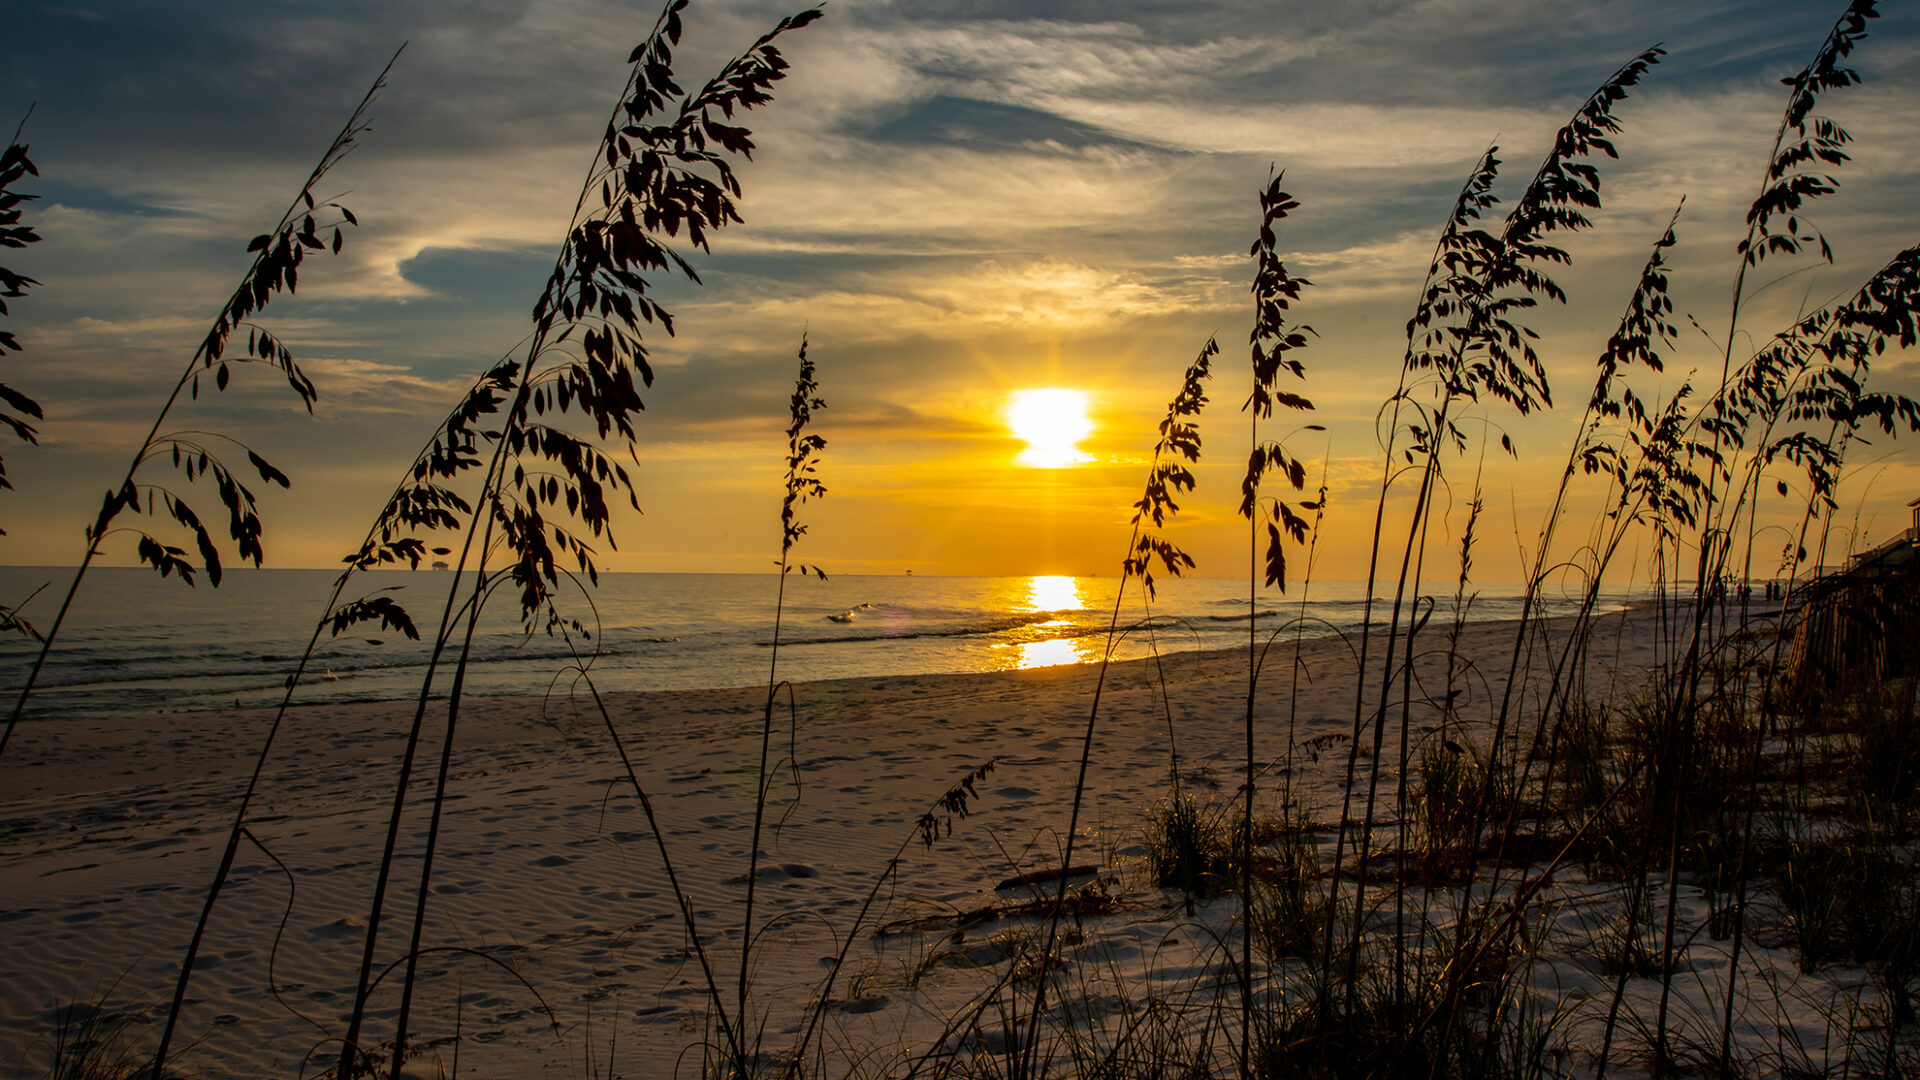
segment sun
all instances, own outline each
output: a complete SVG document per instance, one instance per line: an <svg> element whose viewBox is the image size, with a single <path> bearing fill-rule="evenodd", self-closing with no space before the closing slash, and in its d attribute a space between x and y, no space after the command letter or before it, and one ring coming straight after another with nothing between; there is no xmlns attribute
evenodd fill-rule
<svg viewBox="0 0 1920 1080"><path fill-rule="evenodd" d="M1081 391L1065 389L1030 389L1013 392L1005 411L1006 421L1013 435L1029 444L1015 459L1018 464L1040 468L1063 468L1092 460L1075 445L1091 433L1093 425L1087 414L1087 395Z"/></svg>

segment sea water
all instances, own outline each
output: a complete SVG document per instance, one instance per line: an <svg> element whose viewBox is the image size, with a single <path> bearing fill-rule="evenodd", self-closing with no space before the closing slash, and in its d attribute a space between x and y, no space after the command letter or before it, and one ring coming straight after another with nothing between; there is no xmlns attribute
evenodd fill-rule
<svg viewBox="0 0 1920 1080"><path fill-rule="evenodd" d="M1364 582L1326 581L1251 594L1244 579L1162 578L1150 605L1134 580L1114 606L1121 579L1109 577L788 576L782 598L779 575L608 573L590 590L565 589L557 602L564 623L550 632L544 612L523 624L518 591L506 582L487 599L476 629L464 681L465 693L486 696L584 693L583 667L602 692L696 689L824 679L1008 670L1148 655L1234 648L1358 630L1365 615ZM219 588L186 585L142 568L96 568L90 572L36 686L27 717L275 705L326 610L337 574L323 570L230 570ZM294 700L303 703L408 699L418 695L451 593L458 630L434 683L444 693L466 624L458 609L471 598L451 572L372 571L354 577L341 600L383 595L403 605L424 639L416 642L375 622L322 633ZM45 582L21 614L44 631L72 574L59 568L0 567L0 601L13 606ZM1471 586L1461 617L1473 621L1515 618L1520 612L1520 586L1494 583ZM12 635L0 642L0 682L9 709L38 651L38 643ZM1436 631L1455 619L1454 586L1448 582L1418 604ZM1553 590L1541 602L1545 615L1572 610L1577 599ZM1392 608L1376 601L1371 618L1383 624ZM1627 598L1610 592L1601 610L1617 607Z"/></svg>

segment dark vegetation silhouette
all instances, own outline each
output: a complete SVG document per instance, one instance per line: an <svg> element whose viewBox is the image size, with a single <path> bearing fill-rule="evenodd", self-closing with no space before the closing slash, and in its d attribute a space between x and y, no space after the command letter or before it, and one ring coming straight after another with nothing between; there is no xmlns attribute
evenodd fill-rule
<svg viewBox="0 0 1920 1080"><path fill-rule="evenodd" d="M20 141L32 109L22 117L0 158L0 248L21 249L42 239L31 224L25 223L25 204L39 197L15 188L26 176L38 176L38 171L29 155L29 146ZM44 419L43 409L32 396L0 381L0 425L25 444L38 444L35 422ZM35 279L0 265L0 316L11 316L7 301L25 296L28 289L39 283ZM0 633L16 632L37 641L39 632L5 601L0 601ZM0 330L0 357L24 348L12 331ZM13 487L6 473L4 455L0 455L0 490Z"/></svg>
<svg viewBox="0 0 1920 1080"><path fill-rule="evenodd" d="M688 0L674 0L630 58L630 74L595 153L554 268L532 309L533 330L515 358L484 375L379 517L368 542L349 558L350 569L404 560L416 567L426 546L417 533L447 530L463 533L397 778L378 878L369 901L364 949L336 1072L344 1080L372 1067L360 1037L377 979L380 941L416 756L424 743L427 713L444 694L442 736L418 878L391 1051L396 1076L408 1055L409 1019L467 670L482 608L498 586L517 592L525 630L585 634L581 620L561 614L554 590L575 572L597 582L596 543L615 544L609 525L614 497L638 509L626 468L599 446L611 437L632 448L642 389L653 381L641 323L673 332L673 315L652 296L648 273L677 272L698 283L698 272L670 243L676 238L705 251L710 233L740 219L733 203L741 191L731 158L751 156L750 131L730 123L736 113L765 105L788 66L774 40L817 19L817 9L785 18L691 94L676 82L671 66ZM387 596L329 611L326 620L338 630L369 618L411 626L411 617ZM472 469L483 473L470 499L449 485ZM474 432L475 420L499 408L498 428ZM741 1043L721 1010L718 1017L738 1061ZM571 416L584 433L561 422Z"/></svg>
<svg viewBox="0 0 1920 1080"><path fill-rule="evenodd" d="M20 140L31 111L27 116L23 116L0 158L0 247L19 249L42 240L33 225L25 223L25 205L39 196L17 190L16 185L29 176L39 176L38 171L29 155L29 146ZM37 444L36 430L31 421L45 419L40 404L26 393L0 382L0 424L17 439L28 444ZM11 314L6 302L26 295L27 290L39 283L35 279L0 265L0 317ZM23 347L11 331L0 330L0 355L21 351ZM0 488L12 489L5 471L4 456L0 456Z"/></svg>
<svg viewBox="0 0 1920 1080"><path fill-rule="evenodd" d="M211 485L226 515L229 536L240 558L261 566L263 524L242 470L257 474L260 482L289 487L290 478L245 444L214 431L165 428L182 395L198 399L203 374L217 392L226 390L237 365L263 365L276 369L310 413L318 390L300 369L288 345L254 319L277 294L296 290L299 270L310 251L339 253L343 241L342 226L358 224L350 209L315 193L320 183L370 128L369 111L398 55L396 51L336 135L273 228L251 239L245 249L254 257L175 382L134 454L121 481L107 492L95 520L85 530L86 547L59 608L44 633L41 647L17 695L0 739L0 757L5 752L87 572L110 535L122 531L135 534L137 559L162 574L193 584L197 566L216 588L222 579L222 555L210 529L183 496L185 488L143 478L169 464L186 484ZM118 524L124 515L170 520L188 533L196 552L158 538L144 526ZM229 351L243 329L248 334L245 353ZM245 466L228 463L237 451L245 456Z"/></svg>
<svg viewBox="0 0 1920 1080"><path fill-rule="evenodd" d="M1120 597L1196 567L1169 526L1194 489L1217 341L1206 341L1167 407L1132 519L1057 856L1032 901L993 914L1026 919L1007 959L925 1047L878 1048L849 1066L820 1047L850 956L915 842L932 849L970 812L997 761L989 754L910 821L803 999L786 1045L773 1048L751 958L773 923L754 914L761 842L781 777L801 783L800 712L778 664L787 577L823 572L794 562L802 504L825 494L813 414L824 406L804 336L789 410L779 566L735 976L727 976L634 762L637 739L615 722L593 682L592 589L618 500L638 504L618 451L633 455L649 367L645 331L674 329L648 274L699 275L675 242L704 250L713 231L738 221L736 164L754 145L734 114L767 105L787 66L776 39L819 18L815 9L786 18L692 93L672 73L687 0L671 0L631 64L524 343L475 381L420 453L346 565L267 734L180 970L166 1030L146 1074L160 1077L210 916L244 840L259 773L320 638L371 622L432 644L392 797L353 993L334 1076L400 1075L420 1040L411 1027L421 957L448 948L425 934L474 632L495 592L517 594L522 631L562 638L647 821L706 1004L700 1075L1415 1077L1568 1076L1568 1029L1586 1008L1582 1070L1725 1076L1910 1075L1920 1067L1913 996L1920 981L1920 875L1911 843L1920 806L1920 743L1911 678L1850 688L1803 673L1795 644L1829 550L1849 448L1872 437L1920 432L1920 402L1868 386L1872 361L1920 342L1920 246L1900 251L1862 285L1767 334L1747 326L1752 273L1784 260L1834 257L1808 212L1837 189L1851 135L1816 109L1860 78L1844 65L1877 14L1873 0L1854 0L1796 76L1735 259L1728 321L1708 335L1719 378L1648 390L1687 354L1669 288L1684 199L1653 243L1606 343L1524 566L1521 607L1503 656L1474 657L1461 645L1475 600L1487 455L1520 453L1496 417L1554 407L1530 314L1568 296L1552 276L1601 205L1601 160L1617 157L1622 105L1665 55L1658 46L1631 58L1578 107L1504 215L1498 148L1483 153L1447 213L1407 324L1398 382L1376 417L1381 454L1362 627L1343 643L1356 663L1348 731L1296 744L1299 660L1309 615L1264 631L1253 617L1264 597L1309 589L1329 483L1306 497L1310 462L1289 446L1319 424L1271 434L1275 416L1310 411L1301 352L1313 335L1293 314L1307 283L1284 268L1279 227L1300 207L1273 173L1258 196L1247 412L1251 446L1237 510L1248 521L1249 628L1239 790L1214 802L1183 787L1174 729L1227 718L1177 716L1165 682L1169 792L1147 815L1147 876L1210 929L1218 963L1190 987L1145 986L1111 1030L1081 1023L1067 1006L1087 991L1058 951L1081 922L1114 911L1102 884L1072 886L1110 667L1125 627ZM1754 991L1773 976L1751 957L1758 934L1791 950L1803 972L1850 964L1864 970L1819 1059L1798 1043L1736 1044L1741 1027L1785 1022ZM221 364L225 343L315 245L312 186L364 126L365 101L274 234L180 385ZM1577 876L1607 895L1575 947L1607 991L1587 1004L1543 1000L1534 976L1553 930L1531 914L1560 877ZM1648 584L1657 663L1641 686L1597 688L1586 673L1612 622L1603 599L1622 579ZM360 570L419 564L459 549L438 619L416 618L388 591L348 598ZM258 517L230 472L163 436L148 443L220 483L243 555L258 561ZM1326 753L1340 779L1333 820L1314 821L1296 798L1295 763ZM1286 730L1258 723L1282 634L1293 638ZM155 506L129 474L89 533L89 560L119 513ZM201 569L217 581L219 558L206 531L168 490L158 502L202 543ZM162 573L193 573L185 554L143 534L142 557ZM249 350L312 394L277 338ZM1741 585L1784 579L1786 601L1759 609ZM1002 1047L975 1054L952 1049L997 1021ZM1698 889L1709 913L1698 927L1683 922L1681 888ZM1702 940L1724 949L1723 966L1689 967ZM388 902L411 871L411 919ZM1675 1000L1683 972L1711 1011ZM435 777L424 800L411 790L416 765ZM390 1015L391 1035L373 1044L369 1021ZM1784 506L1793 516L1785 531L1759 524Z"/></svg>
<svg viewBox="0 0 1920 1080"><path fill-rule="evenodd" d="M808 528L797 519L801 503L826 496L826 489L819 475L819 456L827 444L823 437L807 432L814 410L827 407L818 394L814 363L809 359L804 336L799 351L799 371L790 400L785 482L780 514L782 538L772 637L769 650L768 680L755 785L753 823L749 840L745 899L743 907L740 959L735 1001L736 1017L746 1017L753 945L758 934L753 917L760 869L761 843L771 788L782 767L795 771L796 785L798 764L791 756L781 761L770 761L776 708L781 687L778 664L788 574L812 574L825 581L824 570L792 562L793 550ZM793 728L797 730L797 718L790 717ZM735 1047L736 1057L743 1048Z"/></svg>
<svg viewBox="0 0 1920 1080"><path fill-rule="evenodd" d="M817 19L817 9L787 17L692 94L677 83L671 66L688 0L673 0L629 59L630 74L596 150L554 268L531 312L535 329L516 351L479 376L429 440L346 563L265 737L185 958L152 1074L161 1075L207 926L242 839L260 844L247 826L249 806L297 688L321 639L371 621L415 639L421 634L412 614L387 591L346 599L356 572L383 566L417 567L430 555L452 555L452 548L429 543L435 532L464 533L396 779L379 873L369 901L366 937L336 1074L346 1079L378 1068L359 1036L381 973L405 965L394 1037L386 1043L396 1073L408 1057L408 1024L466 668L484 601L503 583L518 592L523 626L577 640L589 634L582 620L561 614L554 590L579 573L597 582L596 540L612 545L610 497L637 507L626 468L597 444L613 435L632 447L643 387L653 382L641 322L673 332L673 314L651 296L647 273L676 272L698 284L698 271L670 244L677 237L704 251L711 232L740 219L732 201L741 193L731 158L751 156L750 131L730 123L736 113L765 105L788 66L774 39ZM392 965L378 966L379 943L417 756L425 743L428 710L438 703L447 709L408 946ZM807 482L818 437L796 435L801 476L785 507L824 489ZM740 1054L704 952L700 958L726 1042ZM701 941L692 907L676 885L691 941ZM651 819L654 809L628 763L627 772ZM591 433L581 434L556 422L571 414ZM451 655L450 690L435 685ZM673 864L656 829L665 871L673 878ZM625 762L627 753L609 717L607 728Z"/></svg>
<svg viewBox="0 0 1920 1080"><path fill-rule="evenodd" d="M1797 535L1766 571L1793 578L1821 565L1847 444L1871 427L1884 434L1920 430L1920 409L1902 395L1864 387L1868 363L1917 339L1913 250L1903 252L1851 297L1801 317L1742 364L1733 363L1748 270L1767 258L1830 250L1805 215L1810 200L1835 190L1848 133L1815 113L1815 94L1852 85L1858 76L1838 64L1863 36L1874 5L1850 5L1812 61L1789 85L1788 105L1739 260L1722 364L1729 369L1704 404L1684 381L1664 402L1650 400L1632 385L1678 346L1665 253L1677 244L1678 209L1653 249L1602 355L1592 391L1530 563L1503 688L1490 703L1480 746L1462 733L1461 660L1453 651L1469 603L1477 493L1466 502L1454 603L1456 618L1439 660L1447 687L1435 694L1416 673L1435 603L1418 590L1450 461L1473 461L1476 429L1463 414L1479 403L1504 404L1524 414L1552 406L1533 333L1520 320L1540 299L1566 298L1545 268L1569 259L1548 239L1587 227L1600 204L1600 171L1585 158L1615 155L1616 106L1662 56L1650 49L1611 76L1559 133L1554 148L1498 229L1480 227L1494 206L1499 159L1488 151L1442 232L1427 282L1409 324L1401 387L1381 409L1386 459L1376 506L1375 571L1395 575L1389 619L1357 635L1362 681L1355 690L1345 789L1331 868L1310 872L1302 891L1297 855L1265 867L1279 901L1257 907L1253 821L1218 855L1206 855L1204 814L1175 802L1155 820L1156 854L1181 847L1186 865L1237 864L1239 1052L1225 1065L1243 1075L1545 1075L1558 1022L1518 996L1528 953L1520 917L1561 866L1586 860L1598 874L1627 872L1624 924L1600 941L1621 950L1596 1070L1605 1073L1629 978L1652 973L1658 1005L1634 1022L1655 1076L1703 1069L1724 1075L1805 1066L1804 1060L1735 1060L1742 935L1756 868L1779 859L1829 858L1874 898L1872 924L1848 940L1874 941L1882 955L1848 954L1872 966L1886 997L1884 1038L1872 1023L1842 1025L1841 1068L1904 1073L1912 1056L1912 859L1892 848L1881 829L1860 825L1844 841L1792 841L1782 855L1757 809L1768 795L1769 733L1807 731L1807 705L1782 696L1798 609L1791 603L1760 625L1730 587L1753 579L1762 484L1804 500ZM1602 583L1632 529L1653 536L1662 665L1628 715L1595 714L1578 674L1590 649ZM1708 936L1731 941L1719 1016L1682 1032L1672 1016L1672 985L1690 932L1677 919L1683 876L1701 880L1714 906ZM1554 551L1570 490L1585 477L1604 485L1591 535L1568 560ZM1310 958L1298 981L1269 982L1260 1016L1253 1006L1248 944L1275 941L1273 958ZM1572 618L1543 624L1541 598L1551 579L1572 576L1578 603ZM1305 540L1305 520L1271 511L1267 584L1281 584L1280 531ZM1832 926L1832 902L1797 899L1818 872L1795 875L1789 901L1816 927ZM1403 540L1389 544L1385 531L1391 494L1414 487ZM1384 854L1374 837L1380 804L1392 792L1397 834ZM1867 821L1905 813L1886 800L1854 799ZM1316 941L1260 921L1321 919ZM1438 738L1415 744L1416 716L1439 712ZM1544 696L1524 703L1526 675L1544 675ZM1242 506L1253 500L1262 453L1256 450ZM1244 790L1251 791L1258 759L1250 734ZM1438 907L1442 884L1457 881L1457 897ZM1897 684L1890 701L1909 701L1911 684Z"/></svg>

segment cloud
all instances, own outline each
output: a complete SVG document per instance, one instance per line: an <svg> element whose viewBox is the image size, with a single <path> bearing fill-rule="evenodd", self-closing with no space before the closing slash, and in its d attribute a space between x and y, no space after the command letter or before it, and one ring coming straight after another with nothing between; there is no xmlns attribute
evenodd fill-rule
<svg viewBox="0 0 1920 1080"><path fill-rule="evenodd" d="M722 305L756 325L815 325L844 343L894 340L906 335L1015 330L1058 332L1100 327L1175 310L1210 309L1222 306L1227 285L1219 277L1192 275L1159 276L1147 267L1095 267L1070 259L1045 259L1012 263L993 260L945 266L924 266L914 271L849 280L849 286L755 299L700 300L686 307L691 316Z"/></svg>
<svg viewBox="0 0 1920 1080"><path fill-rule="evenodd" d="M302 364L307 376L326 389L317 410L324 418L329 412L403 416L415 418L431 415L434 409L445 410L462 397L471 381L465 378L441 379L422 377L405 365L349 357L322 357Z"/></svg>
<svg viewBox="0 0 1920 1080"><path fill-rule="evenodd" d="M1134 97L1143 87L1156 96L1189 96L1213 83L1221 71L1269 67L1309 52L1311 48L1261 34L1187 42L1158 41L1139 25L1118 21L1083 23L1034 19L925 27L901 26L887 36L888 47L906 65L974 93L994 94L1017 100Z"/></svg>

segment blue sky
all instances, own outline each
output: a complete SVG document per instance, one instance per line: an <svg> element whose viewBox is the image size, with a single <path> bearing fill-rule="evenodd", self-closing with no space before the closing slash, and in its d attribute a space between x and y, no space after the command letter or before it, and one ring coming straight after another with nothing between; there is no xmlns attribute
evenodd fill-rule
<svg viewBox="0 0 1920 1080"><path fill-rule="evenodd" d="M1326 466L1334 491L1332 576L1353 576L1380 468L1372 417L1395 379L1406 320L1444 213L1480 151L1497 141L1511 199L1568 115L1616 66L1657 41L1671 53L1618 111L1626 124L1592 231L1570 241L1569 304L1534 319L1561 399L1577 401L1648 248L1684 193L1675 301L1702 322L1673 357L1675 376L1716 365L1742 212L1757 188L1789 75L1808 60L1842 5L1775 2L854 3L790 38L793 75L750 121L761 149L743 172L743 216L699 263L706 285L665 287L681 333L654 345L661 364L639 450L643 518L620 522L616 569L759 570L778 550L780 428L801 332L820 365L830 498L811 511L810 557L845 572L1113 573L1157 415L1201 342L1217 332L1229 361L1243 357L1255 195L1274 166L1303 205L1282 232L1288 267L1314 281L1298 314L1316 329L1305 389L1330 432L1295 451ZM25 134L41 172L30 216L45 242L7 258L42 282L7 320L27 351L7 358L6 378L47 407L43 446L5 449L16 492L0 492L0 562L59 565L80 556L82 529L243 265L245 240L268 226L390 52L408 42L362 144L328 179L361 220L341 256L308 262L297 297L277 299L264 320L295 350L322 393L315 418L264 376L180 415L179 426L231 431L294 476L294 489L265 501L269 565L331 565L351 544L464 381L519 340L632 47L654 20L647 5L483 2L26 4L10 13L20 59L0 74L0 116L36 107ZM1892 4L1854 60L1867 82L1821 102L1859 141L1841 189L1809 214L1838 250L1834 267L1781 263L1746 325L1756 334L1851 289L1920 231L1920 15ZM1245 450L1239 369L1223 363L1206 422L1210 463L1181 523L1204 572L1231 574L1245 561L1231 513ZM1523 421L1489 406L1480 414L1517 439L1520 461L1487 466L1503 537L1482 559L1487 575L1508 578L1577 418L1564 410ZM1020 469L1000 412L1011 391L1051 385L1087 390L1097 428L1078 469ZM1851 487L1865 538L1900 527L1920 480L1911 449L1885 443L1863 452ZM678 70L701 78L787 10L761 2L695 2ZM1892 387L1920 391L1910 358L1890 355L1878 369Z"/></svg>

